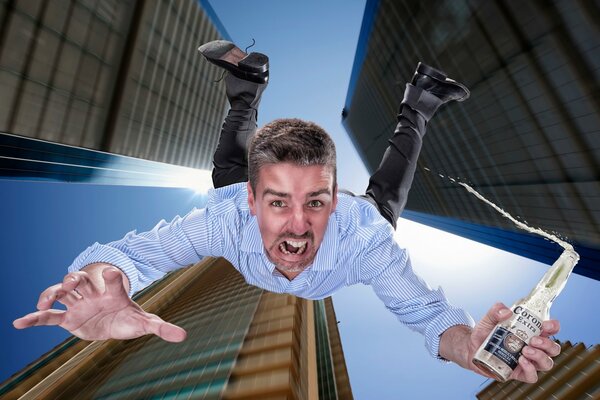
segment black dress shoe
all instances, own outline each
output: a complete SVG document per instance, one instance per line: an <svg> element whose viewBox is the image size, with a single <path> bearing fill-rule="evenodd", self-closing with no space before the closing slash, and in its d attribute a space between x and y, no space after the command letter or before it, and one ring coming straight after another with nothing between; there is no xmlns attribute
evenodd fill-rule
<svg viewBox="0 0 600 400"><path fill-rule="evenodd" d="M201 54L210 62L225 69L238 78L257 83L266 83L268 80L268 57L261 53L254 52L247 54L232 43L228 41L220 40L215 40L202 45L198 49Z"/></svg>
<svg viewBox="0 0 600 400"><path fill-rule="evenodd" d="M411 82L414 86L419 87L431 93L442 100L444 103L455 100L461 102L467 99L470 95L469 90L462 84L448 78L444 72L419 62L416 70Z"/></svg>

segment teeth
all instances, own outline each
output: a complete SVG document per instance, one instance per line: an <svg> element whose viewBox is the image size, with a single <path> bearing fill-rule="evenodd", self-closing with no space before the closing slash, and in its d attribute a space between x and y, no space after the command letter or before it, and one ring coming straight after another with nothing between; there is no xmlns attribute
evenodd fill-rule
<svg viewBox="0 0 600 400"><path fill-rule="evenodd" d="M290 240L280 243L279 248L284 254L291 254L300 255L304 253L307 247L306 244L308 243L305 241L299 241L301 242L293 241L288 241ZM298 252L294 253L289 252L286 248L285 243L296 248L298 248Z"/></svg>
<svg viewBox="0 0 600 400"><path fill-rule="evenodd" d="M291 254L285 247L285 245L283 241L279 246L279 249L285 254Z"/></svg>
<svg viewBox="0 0 600 400"><path fill-rule="evenodd" d="M299 248L305 245L306 243L306 241L299 242L291 241L288 240L287 243L294 247Z"/></svg>

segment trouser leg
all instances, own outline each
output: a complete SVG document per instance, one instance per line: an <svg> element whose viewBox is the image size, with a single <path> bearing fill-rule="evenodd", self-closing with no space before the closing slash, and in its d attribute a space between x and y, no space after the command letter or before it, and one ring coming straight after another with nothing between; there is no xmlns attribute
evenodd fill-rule
<svg viewBox="0 0 600 400"><path fill-rule="evenodd" d="M262 94L266 88L267 84L260 84L240 79L228 73L225 79L227 97L231 106L222 126L218 145L213 158L213 170L212 174L213 184L215 188L241 182L246 182L248 178L247 149L248 142L257 130L257 113Z"/></svg>
<svg viewBox="0 0 600 400"><path fill-rule="evenodd" d="M398 123L380 164L376 171L371 177L364 197L376 206L383 217L390 222L395 230L397 220L405 207L409 191L412 184L428 121L443 102L437 97L430 93L407 83L404 98L400 106L398 117Z"/></svg>

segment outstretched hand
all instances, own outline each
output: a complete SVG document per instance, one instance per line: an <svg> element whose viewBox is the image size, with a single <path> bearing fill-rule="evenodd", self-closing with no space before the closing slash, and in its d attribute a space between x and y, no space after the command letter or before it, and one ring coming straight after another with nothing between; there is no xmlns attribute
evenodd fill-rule
<svg viewBox="0 0 600 400"><path fill-rule="evenodd" d="M553 362L552 357L557 356L561 350L561 346L548 337L557 334L560 328L559 321L553 320L543 321L541 335L537 337L533 337L528 345L523 348L521 357L519 358L518 365L509 378L528 383L534 383L538 380L537 371L549 371L553 366ZM512 314L511 310L501 303L496 303L478 323L477 323L470 336L469 347L469 368L482 375L493 378L494 377L477 367L471 361L474 354L497 324L510 318Z"/></svg>
<svg viewBox="0 0 600 400"><path fill-rule="evenodd" d="M34 326L51 325L57 325L67 330L74 335L85 340L122 339L132 339L148 334L154 334L169 342L180 342L186 339L186 330L164 321L156 315L146 312L137 304L129 298L123 284L123 273L118 269L112 266L104 265L100 276L95 279L89 272L80 271L67 274L62 283L50 287L43 291L37 304L38 311L26 315L12 322L15 328L22 329ZM67 310L50 309L55 300L67 306Z"/></svg>

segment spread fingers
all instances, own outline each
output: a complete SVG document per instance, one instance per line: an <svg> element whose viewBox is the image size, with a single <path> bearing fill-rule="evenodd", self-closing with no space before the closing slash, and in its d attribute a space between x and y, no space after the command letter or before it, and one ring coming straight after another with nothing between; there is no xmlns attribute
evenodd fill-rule
<svg viewBox="0 0 600 400"><path fill-rule="evenodd" d="M47 310L39 311L25 315L25 316L13 321L13 326L18 329L22 329L34 326L59 325L63 322L65 313L65 311L51 309Z"/></svg>

